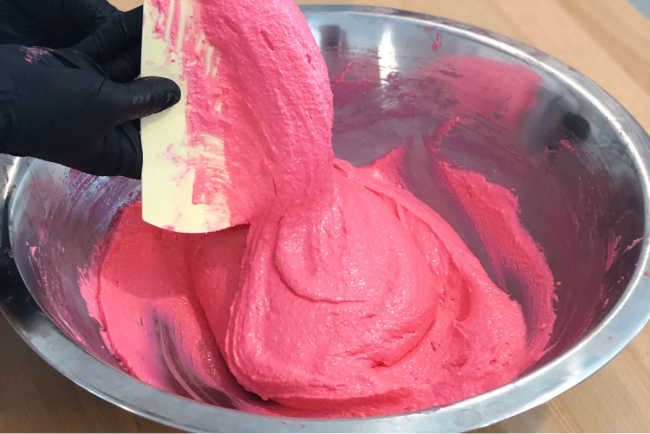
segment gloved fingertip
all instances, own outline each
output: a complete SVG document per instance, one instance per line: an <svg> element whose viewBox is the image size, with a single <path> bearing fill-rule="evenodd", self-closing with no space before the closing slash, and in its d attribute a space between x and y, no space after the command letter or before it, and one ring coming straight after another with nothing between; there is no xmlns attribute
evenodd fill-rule
<svg viewBox="0 0 650 434"><path fill-rule="evenodd" d="M131 44L141 45L143 15L142 8L140 7L127 12L115 12L101 25L90 35L75 45L74 48L89 57L96 62L102 64L108 61L126 49Z"/></svg>
<svg viewBox="0 0 650 434"><path fill-rule="evenodd" d="M159 77L144 77L133 82L146 83L145 89L148 87L153 104L156 108L149 114L154 114L172 107L180 101L182 94L181 90L177 83L170 79Z"/></svg>
<svg viewBox="0 0 650 434"><path fill-rule="evenodd" d="M179 102L181 98L181 89L174 81L166 78L158 77L145 77L133 81L129 83L124 84L123 87L126 91L122 100L121 109L124 121L137 119L158 113L171 107Z"/></svg>
<svg viewBox="0 0 650 434"><path fill-rule="evenodd" d="M169 108L175 105L181 100L182 92L178 84L171 80L163 79L168 81L167 85L170 87L164 92L164 101L161 111Z"/></svg>

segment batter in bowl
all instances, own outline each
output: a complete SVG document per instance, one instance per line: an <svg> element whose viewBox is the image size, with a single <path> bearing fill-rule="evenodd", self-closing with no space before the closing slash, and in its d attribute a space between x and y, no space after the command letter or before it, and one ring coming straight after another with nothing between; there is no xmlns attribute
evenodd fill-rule
<svg viewBox="0 0 650 434"><path fill-rule="evenodd" d="M482 265L448 223L409 192L403 169L408 149L400 146L367 167L357 168L334 157L331 141L333 105L328 72L306 21L292 0L204 1L202 18L214 24L206 39L221 50L225 78L218 83L190 82L188 102L198 138L208 129L224 139L225 158L234 188L226 194L236 227L206 235L182 235L144 224L139 203L129 205L118 215L82 287L90 312L100 323L107 346L131 374L150 384L203 401L259 413L322 417L369 416L415 410L451 403L511 382L543 355L553 324L553 277L538 246L519 221L517 199L511 191L486 181L484 177L438 159L440 141L459 119L453 119L424 141L429 170L454 194L477 230L496 269L516 264L535 313L526 324L521 306L493 283ZM213 162L206 160L204 173L196 178L195 197L208 198L220 184L212 179ZM213 96L222 102L220 116L205 116ZM218 397L191 385L199 383L222 392ZM246 123L227 121L245 116Z"/></svg>

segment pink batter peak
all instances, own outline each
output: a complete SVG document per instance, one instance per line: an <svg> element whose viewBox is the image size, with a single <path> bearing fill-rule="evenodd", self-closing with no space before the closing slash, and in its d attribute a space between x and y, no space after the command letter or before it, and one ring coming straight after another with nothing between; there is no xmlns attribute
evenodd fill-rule
<svg viewBox="0 0 650 434"><path fill-rule="evenodd" d="M401 146L367 167L357 168L334 157L331 145L333 106L327 70L306 21L292 0L207 0L201 5L207 41L221 52L220 83L205 80L191 65L187 67L191 125L224 138L228 170L235 186L227 200L240 226L208 235L179 235L149 226L140 219L141 204L131 204L118 215L83 287L90 312L101 324L107 346L131 374L151 384L201 401L258 413L327 417L384 415L447 404L494 389L515 379L543 355L554 320L552 275L537 244L521 225L517 200L511 191L488 182L484 177L439 161L438 144L461 119L452 119L433 136L438 145L426 147L431 174L446 184L479 232L501 281L508 268L518 268L521 297L509 297L488 275L481 263L447 222L405 188L410 181L402 175L408 150ZM216 171L197 162L196 200L209 196ZM220 392L219 398L204 395L191 385L198 381ZM224 103L219 117L213 109L216 98ZM169 2L158 0L165 11Z"/></svg>

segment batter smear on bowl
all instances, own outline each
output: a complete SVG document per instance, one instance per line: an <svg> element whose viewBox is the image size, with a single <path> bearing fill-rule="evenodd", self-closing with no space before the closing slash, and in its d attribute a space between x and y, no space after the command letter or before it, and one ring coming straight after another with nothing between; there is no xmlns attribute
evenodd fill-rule
<svg viewBox="0 0 650 434"><path fill-rule="evenodd" d="M111 232L99 248L94 267L82 285L90 313L100 322L106 345L131 374L148 383L205 402L259 413L322 417L374 416L445 405L511 382L543 355L553 324L553 277L538 246L519 221L517 199L511 191L486 181L483 176L437 160L437 145L456 119L425 141L431 174L446 185L475 226L499 277L508 269L516 268L532 321L525 323L522 307L491 280L483 266L447 222L407 190L408 179L401 175L407 148L400 147L366 167L358 168L334 157L331 141L333 112L332 95L326 66L304 17L292 0L207 0L201 3L201 18L212 24L204 38L221 52L219 80L203 82L188 72L188 103L197 144L204 152L215 143L199 141L208 129L222 139L223 158L198 161L193 193L202 200L224 191L232 228L205 235L177 234L143 223L141 203L128 204L115 219ZM221 102L218 115L209 111L215 97ZM227 169L228 183L213 175Z"/></svg>

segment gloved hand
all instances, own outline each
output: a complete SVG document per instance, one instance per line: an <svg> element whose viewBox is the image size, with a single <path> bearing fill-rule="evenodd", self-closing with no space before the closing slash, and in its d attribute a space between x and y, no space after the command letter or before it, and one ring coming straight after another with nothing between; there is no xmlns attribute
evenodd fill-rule
<svg viewBox="0 0 650 434"><path fill-rule="evenodd" d="M14 44L52 48L68 48L78 43L90 35L101 25L110 19L112 15L119 12L104 0L0 0L0 45Z"/></svg>
<svg viewBox="0 0 650 434"><path fill-rule="evenodd" d="M20 45L0 45L0 152L18 156L30 156L62 164L95 175L119 175L140 178L142 166L142 152L139 131L139 118L161 111L173 105L180 99L180 88L172 81L161 78L147 78L135 79L139 74L142 24L142 8L126 13L117 12L103 0L0 0L0 10L10 3L19 9L32 3L34 7L60 5L63 12L51 15L54 22L63 16L70 21L67 32L56 30L57 26L44 26L42 32L27 31L28 26L14 26L0 25L0 42L9 36L28 42L38 41L53 47L68 43L77 36L93 32L71 48L57 49L28 48ZM0 15L4 23L6 9Z"/></svg>

